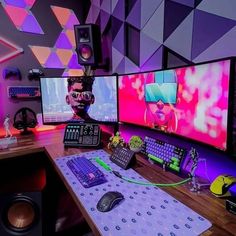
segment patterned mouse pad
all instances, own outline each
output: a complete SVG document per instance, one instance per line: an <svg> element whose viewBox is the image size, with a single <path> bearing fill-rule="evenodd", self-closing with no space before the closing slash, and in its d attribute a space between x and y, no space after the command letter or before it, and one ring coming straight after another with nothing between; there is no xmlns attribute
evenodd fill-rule
<svg viewBox="0 0 236 236"><path fill-rule="evenodd" d="M75 176L67 166L66 162L70 159L80 156L91 159L92 158L98 157L106 163L114 170L118 171L121 175L138 181L149 182L132 169L126 170L125 171L109 160L110 155L102 149L75 155L58 158L55 161L61 172L64 176L74 192L97 227L101 235L119 236L124 235L130 236L135 235L139 236L144 235L151 236L174 235L188 236L199 235L212 226L211 222L180 202L158 187L145 186L129 183L117 177L112 173L107 171L93 160L92 161L106 176L108 182L89 188L84 188L76 178ZM107 191L117 191L123 194L125 199L109 212L99 212L96 207L98 201Z"/></svg>

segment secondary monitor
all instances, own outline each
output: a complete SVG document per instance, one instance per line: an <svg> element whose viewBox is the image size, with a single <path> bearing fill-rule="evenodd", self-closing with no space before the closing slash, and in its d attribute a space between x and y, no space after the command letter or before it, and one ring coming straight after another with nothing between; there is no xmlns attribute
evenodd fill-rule
<svg viewBox="0 0 236 236"><path fill-rule="evenodd" d="M110 123L114 123L118 121L117 102L117 76L82 76L78 77L40 77L41 98L42 104L43 124L54 124L76 122L87 122Z"/></svg>

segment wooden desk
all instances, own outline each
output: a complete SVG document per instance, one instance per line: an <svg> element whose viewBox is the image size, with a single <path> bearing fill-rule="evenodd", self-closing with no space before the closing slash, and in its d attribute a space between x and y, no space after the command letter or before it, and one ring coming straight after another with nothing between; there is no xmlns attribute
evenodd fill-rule
<svg viewBox="0 0 236 236"><path fill-rule="evenodd" d="M45 152L47 156L53 165L56 171L72 196L75 202L83 214L85 218L95 235L99 235L98 229L84 209L83 205L79 201L72 191L65 179L60 173L53 160L58 157L70 155L87 151L90 149L64 148L62 141L63 139L64 130L55 130L53 131L47 131L33 135L17 137L18 141L17 145L6 150L0 150L0 160L2 159L25 155L30 153ZM212 222L213 226L201 235L220 235L224 236L236 235L236 216L230 213L225 210L225 200L216 198L210 194L207 189L199 194L190 192L187 183L186 185L177 187L165 188L164 190L175 198L194 210ZM180 181L181 178L169 172L163 172L161 168L151 168L149 163L144 160L138 155L138 161L134 169L140 174L150 181L153 182L168 183Z"/></svg>

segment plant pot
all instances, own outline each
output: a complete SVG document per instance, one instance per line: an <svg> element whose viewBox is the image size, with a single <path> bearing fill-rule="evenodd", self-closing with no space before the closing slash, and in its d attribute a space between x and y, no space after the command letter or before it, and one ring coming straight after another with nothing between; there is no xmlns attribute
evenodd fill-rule
<svg viewBox="0 0 236 236"><path fill-rule="evenodd" d="M135 152L136 152L136 153L141 151L142 147L136 147L138 148L132 147L130 147L130 151L131 150Z"/></svg>

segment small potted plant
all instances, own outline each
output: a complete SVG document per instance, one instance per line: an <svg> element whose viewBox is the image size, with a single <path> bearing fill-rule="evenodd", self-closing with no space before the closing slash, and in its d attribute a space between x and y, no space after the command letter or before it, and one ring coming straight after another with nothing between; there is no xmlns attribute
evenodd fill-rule
<svg viewBox="0 0 236 236"><path fill-rule="evenodd" d="M128 144L129 144L130 151L131 150L135 152L137 152L141 151L143 145L143 141L141 137L135 135L131 137Z"/></svg>

